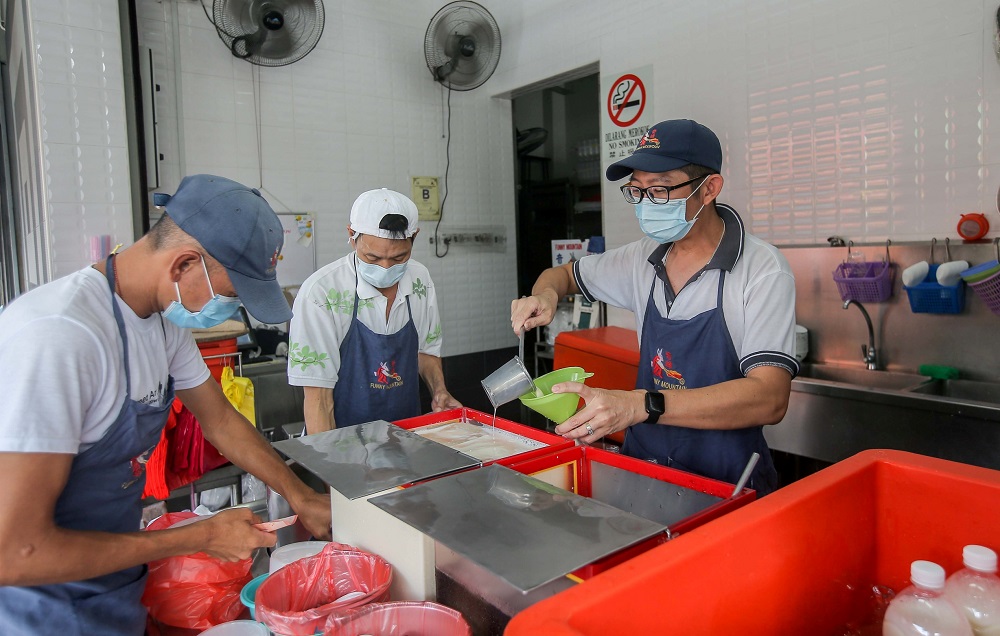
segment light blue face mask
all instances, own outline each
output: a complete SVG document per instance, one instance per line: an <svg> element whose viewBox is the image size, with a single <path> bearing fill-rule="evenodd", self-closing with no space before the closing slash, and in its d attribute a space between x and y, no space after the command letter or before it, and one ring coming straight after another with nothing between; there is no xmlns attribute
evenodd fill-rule
<svg viewBox="0 0 1000 636"><path fill-rule="evenodd" d="M203 256L201 262L212 298L198 312L192 312L182 305L179 285L175 281L175 289L177 293L177 300L171 302L167 309L162 312L162 316L182 328L209 328L220 324L235 314L240 304L239 298L222 296L215 293L210 280Z"/></svg>
<svg viewBox="0 0 1000 636"><path fill-rule="evenodd" d="M367 282L377 289L382 289L389 288L400 280L405 273L407 267L407 263L399 263L388 268L384 268L376 264L371 264L357 258L357 270L359 275Z"/></svg>
<svg viewBox="0 0 1000 636"><path fill-rule="evenodd" d="M646 236L661 244L679 241L685 237L692 227L705 206L703 205L689 222L686 218L686 207L688 199L707 181L707 176L689 196L681 199L672 199L664 204L652 204L645 200L635 205L636 215L639 221L640 228Z"/></svg>
<svg viewBox="0 0 1000 636"><path fill-rule="evenodd" d="M400 263L387 268L382 267L376 264L370 264L361 259L356 253L357 271L360 277L377 289L385 289L390 287L399 281L405 273L407 268L407 262ZM358 240L359 235L355 234L348 240Z"/></svg>

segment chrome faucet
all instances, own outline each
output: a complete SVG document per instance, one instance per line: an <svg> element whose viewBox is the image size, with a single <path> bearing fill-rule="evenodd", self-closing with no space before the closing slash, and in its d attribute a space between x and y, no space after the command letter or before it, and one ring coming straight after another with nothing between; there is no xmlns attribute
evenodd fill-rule
<svg viewBox="0 0 1000 636"><path fill-rule="evenodd" d="M878 370L878 364L877 351L875 347L875 342L873 324L867 311L861 303L852 299L844 302L843 309L847 310L852 304L858 307L862 314L867 324L869 341L867 345L863 344L862 347L863 360L866 364L867 370Z"/></svg>

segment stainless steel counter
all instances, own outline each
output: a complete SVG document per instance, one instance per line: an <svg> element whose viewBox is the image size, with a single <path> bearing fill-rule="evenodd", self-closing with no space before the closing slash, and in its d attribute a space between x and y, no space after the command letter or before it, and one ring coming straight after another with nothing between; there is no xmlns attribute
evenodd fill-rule
<svg viewBox="0 0 1000 636"><path fill-rule="evenodd" d="M877 448L903 450L1000 470L1000 384L960 380L940 381L909 374L865 370L859 366L827 374L805 366L806 372L819 377L801 377L793 380L788 410L781 423L765 428L765 436L773 449L829 462L837 462L866 449ZM839 368L816 365L822 369Z"/></svg>

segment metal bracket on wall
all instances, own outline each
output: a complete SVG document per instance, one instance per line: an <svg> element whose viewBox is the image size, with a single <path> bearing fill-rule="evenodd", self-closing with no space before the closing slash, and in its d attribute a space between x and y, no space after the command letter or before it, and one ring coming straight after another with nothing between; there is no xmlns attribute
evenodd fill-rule
<svg viewBox="0 0 1000 636"><path fill-rule="evenodd" d="M505 227L500 226L486 226L482 227L452 227L445 229L438 233L437 240L451 248L473 248L478 251L505 252L507 240ZM435 238L431 237L430 242L433 246Z"/></svg>

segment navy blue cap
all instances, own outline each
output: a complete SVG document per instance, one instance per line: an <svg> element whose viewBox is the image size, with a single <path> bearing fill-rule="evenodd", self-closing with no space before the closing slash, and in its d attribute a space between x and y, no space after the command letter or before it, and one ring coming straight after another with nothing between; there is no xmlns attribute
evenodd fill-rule
<svg viewBox="0 0 1000 636"><path fill-rule="evenodd" d="M291 320L292 313L276 277L276 267L284 241L284 232L278 217L258 190L219 176L201 174L184 177L174 195L157 193L152 196L154 205L166 208L167 215L186 233L198 241L210 255L225 268L238 296L251 315L263 323L276 324Z"/></svg>
<svg viewBox="0 0 1000 636"><path fill-rule="evenodd" d="M660 173L678 169L691 164L701 165L719 172L722 166L722 151L719 139L709 128L692 120L682 119L663 121L650 127L640 140L631 155L610 165L606 171L606 178L611 181L617 181L629 175L636 170L655 173Z"/></svg>

